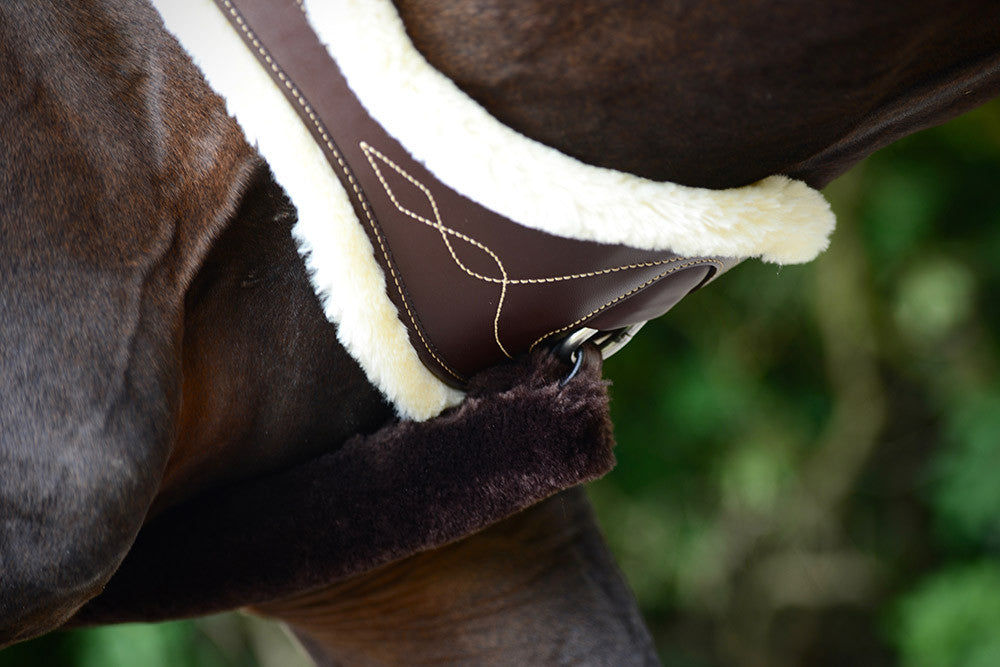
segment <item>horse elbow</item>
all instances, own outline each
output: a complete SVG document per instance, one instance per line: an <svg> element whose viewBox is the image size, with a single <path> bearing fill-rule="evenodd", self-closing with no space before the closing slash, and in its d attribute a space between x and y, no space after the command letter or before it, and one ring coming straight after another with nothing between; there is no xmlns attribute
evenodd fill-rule
<svg viewBox="0 0 1000 667"><path fill-rule="evenodd" d="M101 591L127 551L139 526L145 507L136 507L136 478L115 465L82 466L78 463L53 464L49 462L41 471L36 468L32 474L4 475L0 483L0 647L45 633L61 625L82 605Z"/></svg>

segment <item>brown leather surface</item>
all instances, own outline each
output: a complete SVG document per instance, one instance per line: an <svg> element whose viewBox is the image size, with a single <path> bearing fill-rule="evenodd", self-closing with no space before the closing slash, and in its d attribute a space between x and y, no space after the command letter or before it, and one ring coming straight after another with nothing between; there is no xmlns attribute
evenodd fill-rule
<svg viewBox="0 0 1000 667"><path fill-rule="evenodd" d="M524 227L494 213L445 186L406 152L365 110L349 88L336 65L315 36L296 0L215 0L298 111L338 175L367 234L386 277L387 291L422 361L443 381L460 387L471 374L548 341L555 341L582 326L610 330L657 317L735 262L730 259L706 257L686 258L672 253L565 239Z"/></svg>

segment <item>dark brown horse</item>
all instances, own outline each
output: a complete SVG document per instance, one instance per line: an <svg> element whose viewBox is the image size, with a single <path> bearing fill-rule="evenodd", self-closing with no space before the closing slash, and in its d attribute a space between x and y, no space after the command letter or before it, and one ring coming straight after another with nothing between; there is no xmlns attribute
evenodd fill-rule
<svg viewBox="0 0 1000 667"><path fill-rule="evenodd" d="M62 3L15 0L0 4L0 546L0 646L40 634L64 624L112 580L144 523L181 505L336 450L354 434L371 433L393 418L389 407L338 343L317 302L289 232L296 213L219 102L147 4L120 0ZM772 174L786 174L820 187L884 144L977 106L1000 91L1000 7L986 0L943 9L937 3L669 2L436 0L422 3L396 0L411 38L427 59L503 122L522 133L582 160L656 179L714 188L742 185ZM332 660L355 664L441 660L524 664L583 661L605 664L653 663L652 646L579 491L570 491L461 542L320 588L257 605L263 612L291 622Z"/></svg>

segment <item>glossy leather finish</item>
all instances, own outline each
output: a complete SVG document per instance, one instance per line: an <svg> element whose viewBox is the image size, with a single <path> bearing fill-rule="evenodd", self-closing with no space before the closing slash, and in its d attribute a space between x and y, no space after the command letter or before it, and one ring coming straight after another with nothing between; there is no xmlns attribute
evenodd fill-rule
<svg viewBox="0 0 1000 667"><path fill-rule="evenodd" d="M561 238L525 227L485 208L447 187L416 161L364 109L309 26L295 0L217 0L219 4L302 117L345 188L386 277L387 291L422 361L444 382L460 388L473 373L542 344L558 340L583 327L612 331L662 315L687 294L707 283L738 260L710 257L682 257L667 251L654 251Z"/></svg>

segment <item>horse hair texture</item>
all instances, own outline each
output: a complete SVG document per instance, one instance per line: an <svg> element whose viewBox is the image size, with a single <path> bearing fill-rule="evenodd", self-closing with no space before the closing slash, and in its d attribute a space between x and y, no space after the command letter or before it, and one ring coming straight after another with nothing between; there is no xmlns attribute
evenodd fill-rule
<svg viewBox="0 0 1000 667"><path fill-rule="evenodd" d="M273 600L330 583L445 544L482 529L568 487L597 478L614 467L613 440L605 382L600 377L599 353L589 347L581 370L564 388L558 385L568 369L548 351L540 351L474 377L464 403L426 422L395 422L371 435L352 438L342 448L282 473L245 483L173 508L144 526L127 558L101 595L82 607L70 625L159 620L205 614Z"/></svg>

